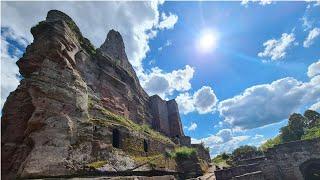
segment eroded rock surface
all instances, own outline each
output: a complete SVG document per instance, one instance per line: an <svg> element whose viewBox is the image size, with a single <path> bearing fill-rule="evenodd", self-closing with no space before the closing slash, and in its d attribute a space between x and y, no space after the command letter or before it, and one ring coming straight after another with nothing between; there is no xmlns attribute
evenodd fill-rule
<svg viewBox="0 0 320 180"><path fill-rule="evenodd" d="M1 122L2 134L1 138L2 174L3 179L71 176L87 172L90 167L100 171L116 172L132 170L138 167L142 167L140 162L145 156L157 162L151 169L159 169L163 171L178 171L174 161L157 156L161 153L173 149L180 144L190 146L190 138L184 136L177 105L174 100L166 101L160 100L156 102L151 99L141 86L134 70L128 60L121 34L113 29L109 32L105 41L98 50L92 46L89 40L83 37L78 27L70 17L59 11L53 10L48 12L46 19L31 29L34 40L27 48L25 54L17 63L23 77L17 89L10 94L3 108ZM162 116L161 110L163 102L165 104L166 114L163 118L158 118L158 114ZM182 139L180 143L173 143L173 137ZM154 126L157 122L161 128ZM150 129L150 125L154 130Z"/></svg>

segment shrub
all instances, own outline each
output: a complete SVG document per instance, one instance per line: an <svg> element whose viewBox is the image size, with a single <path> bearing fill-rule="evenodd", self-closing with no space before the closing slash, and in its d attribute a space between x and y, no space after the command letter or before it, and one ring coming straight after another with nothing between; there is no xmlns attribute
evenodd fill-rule
<svg viewBox="0 0 320 180"><path fill-rule="evenodd" d="M320 127L314 127L312 128L311 128L307 130L306 131L306 132L302 137L303 140L310 139L319 138L320 136Z"/></svg>
<svg viewBox="0 0 320 180"><path fill-rule="evenodd" d="M241 146L235 149L232 153L233 157L237 157L245 154L253 152L257 152L257 148L255 146L243 145L245 146Z"/></svg>
<svg viewBox="0 0 320 180"><path fill-rule="evenodd" d="M179 159L187 159L191 157L192 156L196 155L196 150L194 148L182 147L178 147L180 148L176 148L175 151L175 157Z"/></svg>
<svg viewBox="0 0 320 180"><path fill-rule="evenodd" d="M277 137L268 140L259 147L259 148L261 151L265 151L269 148L271 148L275 146L276 145L280 144L281 142L281 137L279 136L275 136Z"/></svg>

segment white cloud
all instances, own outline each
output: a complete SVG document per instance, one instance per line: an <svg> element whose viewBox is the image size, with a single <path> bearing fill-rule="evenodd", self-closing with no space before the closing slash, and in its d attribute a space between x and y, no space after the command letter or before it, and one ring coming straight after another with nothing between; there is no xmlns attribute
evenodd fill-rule
<svg viewBox="0 0 320 180"><path fill-rule="evenodd" d="M255 134L255 135L252 139L256 140L259 139L263 138L264 136L260 134Z"/></svg>
<svg viewBox="0 0 320 180"><path fill-rule="evenodd" d="M248 6L249 0L242 0L241 2L241 6L242 5L246 7Z"/></svg>
<svg viewBox="0 0 320 180"><path fill-rule="evenodd" d="M261 0L259 4L264 5L268 5L272 3L272 0Z"/></svg>
<svg viewBox="0 0 320 180"><path fill-rule="evenodd" d="M31 42L32 37L29 29L40 21L44 20L47 12L52 9L57 9L62 11L69 15L77 24L85 37L88 37L96 47L99 47L105 40L107 33L110 29L115 29L122 34L129 60L137 71L138 76L143 72L142 61L146 56L146 53L150 50L148 43L150 39L155 37L158 31L161 30L173 28L178 19L176 15L169 13L168 17L164 14L161 18L158 7L164 2L162 1L134 2L108 2L6 2L2 3L2 15L7 17L3 19L1 26L4 27L10 27L15 31L17 35L24 37Z"/></svg>
<svg viewBox="0 0 320 180"><path fill-rule="evenodd" d="M308 71L307 74L309 77L313 77L320 74L320 60L317 60L319 61L313 63L308 67Z"/></svg>
<svg viewBox="0 0 320 180"><path fill-rule="evenodd" d="M175 91L179 92L183 92L189 90L191 87L190 81L193 77L194 72L194 68L193 68L188 65L186 65L184 69L173 70L173 71L169 73L163 72L163 70L157 67L153 68L152 68L150 73L146 73L141 75L140 80L142 85L149 95L152 95L157 94L163 98L164 98L168 95L170 95Z"/></svg>
<svg viewBox="0 0 320 180"><path fill-rule="evenodd" d="M172 42L169 40L167 40L165 44L157 49L159 50L157 51L161 51L166 47L168 47L172 45Z"/></svg>
<svg viewBox="0 0 320 180"><path fill-rule="evenodd" d="M258 55L260 57L270 57L272 61L273 60L278 60L283 59L286 55L286 50L293 44L295 40L295 36L293 33L287 34L288 33L283 33L280 39L271 39L263 43L263 45L265 48L263 52L259 52Z"/></svg>
<svg viewBox="0 0 320 180"><path fill-rule="evenodd" d="M320 75L314 77L308 82L302 82L290 77L277 80L269 84L256 85L246 89L243 93L232 98L219 102L218 108L220 115L224 117L224 122L229 123L233 128L250 129L255 128L278 122L287 118L292 113L297 111L306 105L314 103L320 100Z"/></svg>
<svg viewBox="0 0 320 180"><path fill-rule="evenodd" d="M304 31L306 31L312 28L312 26L313 22L308 19L306 15L301 18L302 22L302 26Z"/></svg>
<svg viewBox="0 0 320 180"><path fill-rule="evenodd" d="M25 47L27 43L25 39L24 38L19 36L12 31L12 30L7 28L3 28L1 32L1 110L4 104L4 103L10 92L14 90L18 85L19 84L19 80L18 76L19 74L19 70L16 64L15 63L18 59L18 58L22 56L22 52L17 47L10 45L8 41L14 41L18 46ZM9 48L12 53L9 53Z"/></svg>
<svg viewBox="0 0 320 180"><path fill-rule="evenodd" d="M316 28L312 29L309 33L307 37L303 43L303 46L307 48L311 46L314 42L316 38L320 35L320 28Z"/></svg>
<svg viewBox="0 0 320 180"><path fill-rule="evenodd" d="M222 142L226 142L231 140L232 138L232 133L231 129L223 129L219 131L216 135L216 136L220 137Z"/></svg>
<svg viewBox="0 0 320 180"><path fill-rule="evenodd" d="M250 136L235 136L231 129L222 129L214 135L211 135L207 137L200 139L196 139L192 138L192 143L203 143L212 150L210 154L213 156L219 154L223 152L230 152L239 146L240 143L250 138Z"/></svg>
<svg viewBox="0 0 320 180"><path fill-rule="evenodd" d="M158 94L162 96L163 97L165 92L167 92L169 88L169 82L166 78L165 76L155 75L154 75L150 77L148 81L145 82L144 87L146 91L150 94Z"/></svg>
<svg viewBox="0 0 320 180"><path fill-rule="evenodd" d="M194 111L195 110L193 98L189 93L182 93L178 95L175 99L177 103L179 108L179 112L185 114L187 114Z"/></svg>
<svg viewBox="0 0 320 180"><path fill-rule="evenodd" d="M162 13L161 16L162 20L159 24L158 27L161 29L171 29L175 27L173 26L177 23L178 19L178 16L173 14L169 13L169 16L168 16L164 13Z"/></svg>
<svg viewBox="0 0 320 180"><path fill-rule="evenodd" d="M268 5L272 3L272 0L251 0L251 3L252 2L259 2L260 5L265 6L263 5ZM250 0L243 0L241 1L241 5L242 5L246 7L248 7L249 1L250 3Z"/></svg>
<svg viewBox="0 0 320 180"><path fill-rule="evenodd" d="M317 111L320 111L320 101L312 105L311 106L309 109Z"/></svg>
<svg viewBox="0 0 320 180"><path fill-rule="evenodd" d="M188 93L184 93L180 94L176 97L176 101L179 107L180 113L187 114L191 112L196 111L200 114L205 114L213 111L218 101L218 100L214 92L211 87L207 86L203 86L192 95L192 96Z"/></svg>
<svg viewBox="0 0 320 180"><path fill-rule="evenodd" d="M208 86L203 86L202 88L195 92L193 99L194 99L194 103L195 107L200 114L203 114L214 111L213 110L213 108L216 104L218 100L213 90Z"/></svg>
<svg viewBox="0 0 320 180"><path fill-rule="evenodd" d="M193 131L197 128L197 124L193 122L192 122L190 126L188 127L188 131Z"/></svg>

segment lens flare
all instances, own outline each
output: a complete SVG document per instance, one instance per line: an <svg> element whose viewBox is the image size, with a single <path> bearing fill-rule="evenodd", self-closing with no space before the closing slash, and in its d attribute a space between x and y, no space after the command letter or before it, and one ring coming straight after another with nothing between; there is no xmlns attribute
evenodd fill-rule
<svg viewBox="0 0 320 180"><path fill-rule="evenodd" d="M207 53L211 52L215 49L216 49L218 41L218 33L216 31L212 30L205 30L202 32L201 33L197 43L198 50L202 53Z"/></svg>

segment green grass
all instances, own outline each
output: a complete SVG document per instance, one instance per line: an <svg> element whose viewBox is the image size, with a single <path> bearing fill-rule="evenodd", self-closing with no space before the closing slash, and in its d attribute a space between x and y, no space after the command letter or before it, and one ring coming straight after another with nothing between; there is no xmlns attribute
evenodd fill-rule
<svg viewBox="0 0 320 180"><path fill-rule="evenodd" d="M173 142L167 137L159 132L156 131L151 128L147 125L146 124L140 125L134 122L129 119L119 115L117 115L105 109L102 109L101 111L104 117L104 119L91 119L92 122L100 125L101 126L110 126L112 122L113 123L127 127L129 129L133 129L131 130L144 133L148 136L152 138L161 142L164 142L173 144ZM89 108L92 108L94 105L94 101L89 98L88 104Z"/></svg>
<svg viewBox="0 0 320 180"><path fill-rule="evenodd" d="M179 147L177 148L172 152L165 152L166 157L180 159L187 159L191 157L192 156L196 155L196 150L193 148L183 147Z"/></svg>
<svg viewBox="0 0 320 180"><path fill-rule="evenodd" d="M88 167L97 169L98 168L103 167L106 163L107 165L107 161L96 161L98 162L93 162L87 165Z"/></svg>
<svg viewBox="0 0 320 180"><path fill-rule="evenodd" d="M160 158L164 155L160 154L156 154L158 155L148 156L135 156L131 157L135 160L134 161L139 163L140 164L141 164L153 161L156 159Z"/></svg>

